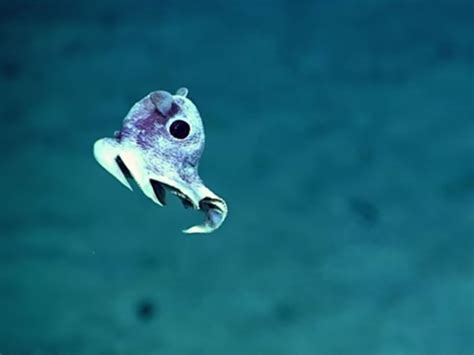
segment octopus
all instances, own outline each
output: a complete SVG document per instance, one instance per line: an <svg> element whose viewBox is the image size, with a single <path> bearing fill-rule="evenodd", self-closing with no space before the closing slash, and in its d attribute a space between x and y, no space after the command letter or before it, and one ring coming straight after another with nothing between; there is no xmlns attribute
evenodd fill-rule
<svg viewBox="0 0 474 355"><path fill-rule="evenodd" d="M205 186L198 173L199 162L205 146L205 133L200 115L194 103L187 96L189 91L185 88L179 88L175 95L162 90L152 92L134 104L124 119L121 130L116 131L113 138L103 138L96 141L93 148L95 158L102 167L129 189L133 191L131 183L138 186L147 197L160 206L165 206L167 192L177 196L186 208L193 208L202 212L205 218L202 224L195 225L183 230L184 233L210 233L219 228L227 216L228 209L225 201Z"/></svg>

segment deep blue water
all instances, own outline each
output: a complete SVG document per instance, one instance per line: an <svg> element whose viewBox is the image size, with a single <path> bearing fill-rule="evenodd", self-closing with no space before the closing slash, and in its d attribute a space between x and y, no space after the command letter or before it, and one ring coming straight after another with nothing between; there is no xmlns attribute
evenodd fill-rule
<svg viewBox="0 0 474 355"><path fill-rule="evenodd" d="M221 1L52 1L0 1L0 70L2 149L0 236L0 354L5 355L109 354L276 355L352 354L357 355L462 355L474 352L474 5L472 0ZM137 189L131 194L95 162L91 148L96 139L112 135L133 103L155 89L174 91L183 85L189 88L189 96L199 108L206 130L206 145L199 171L208 186L227 200L230 215L221 228L211 235L183 235L179 230L203 219L197 211L185 210L175 198L163 209L154 204Z"/></svg>

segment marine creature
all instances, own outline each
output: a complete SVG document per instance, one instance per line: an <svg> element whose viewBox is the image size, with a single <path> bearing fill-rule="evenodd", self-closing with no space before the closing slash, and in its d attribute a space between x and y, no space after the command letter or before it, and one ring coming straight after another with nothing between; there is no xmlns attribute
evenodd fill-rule
<svg viewBox="0 0 474 355"><path fill-rule="evenodd" d="M113 138L102 138L94 143L94 155L98 163L128 188L132 190L131 181L135 182L147 197L162 207L166 202L166 192L168 191L181 199L185 207L191 207L204 213L205 219L203 223L183 230L184 233L209 233L220 227L227 215L228 209L225 201L206 187L198 174L198 167L205 143L204 127L198 110L191 100L187 98L188 90L180 87L174 96L166 91L153 91L135 104L124 119L122 129L116 132Z"/></svg>

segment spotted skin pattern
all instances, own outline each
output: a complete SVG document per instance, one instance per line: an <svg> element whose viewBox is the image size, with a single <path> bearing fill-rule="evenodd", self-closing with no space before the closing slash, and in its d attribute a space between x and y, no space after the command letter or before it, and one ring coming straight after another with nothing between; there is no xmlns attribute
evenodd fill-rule
<svg viewBox="0 0 474 355"><path fill-rule="evenodd" d="M132 190L130 181L134 181L146 195L156 203L162 206L166 204L166 191L176 195L181 199L185 207L191 207L204 213L205 219L203 223L183 230L184 233L209 233L220 227L227 215L228 209L225 201L206 187L198 174L198 167L205 143L205 136L203 124L197 108L187 96L188 90L181 87L174 96L166 91L154 91L135 103L123 121L122 129L114 133L114 138L102 138L94 143L94 155L98 163L127 187Z"/></svg>

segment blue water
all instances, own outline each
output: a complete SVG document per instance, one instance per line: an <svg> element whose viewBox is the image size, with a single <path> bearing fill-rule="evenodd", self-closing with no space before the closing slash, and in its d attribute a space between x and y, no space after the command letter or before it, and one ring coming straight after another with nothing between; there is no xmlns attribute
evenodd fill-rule
<svg viewBox="0 0 474 355"><path fill-rule="evenodd" d="M51 1L0 1L0 70L2 149L0 236L0 354L5 355L109 354L276 355L352 354L357 355L462 355L474 352L474 4L471 0L221 1ZM197 211L185 210L175 198L164 209L156 206L137 189L131 194L95 162L91 151L95 139L112 135L133 103L154 89L173 91L185 85L201 113L206 129L206 147L200 165L200 175L229 205L229 217L220 229L211 235L183 235L179 230L203 219Z"/></svg>

